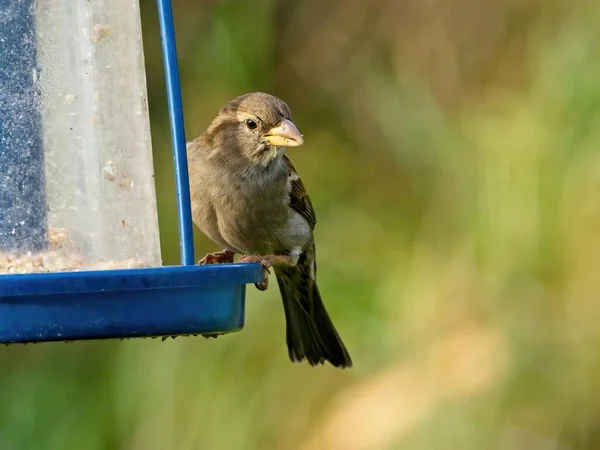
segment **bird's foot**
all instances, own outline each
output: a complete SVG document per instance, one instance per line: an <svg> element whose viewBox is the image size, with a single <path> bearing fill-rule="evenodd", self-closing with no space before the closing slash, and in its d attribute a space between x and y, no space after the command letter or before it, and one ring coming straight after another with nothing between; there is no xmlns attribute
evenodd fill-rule
<svg viewBox="0 0 600 450"><path fill-rule="evenodd" d="M198 265L216 264L227 263L233 263L234 257L234 252L227 250L216 252L206 254L203 258L198 261Z"/></svg>
<svg viewBox="0 0 600 450"><path fill-rule="evenodd" d="M270 273L269 268L275 263L279 263L290 264L292 260L290 256L286 255L269 255L265 256L255 255L244 255L239 258L237 262L248 263L259 263L263 268L263 281L259 283L255 283L256 288L262 291L266 291L268 287L269 275Z"/></svg>
<svg viewBox="0 0 600 450"><path fill-rule="evenodd" d="M237 262L246 263L259 263L263 268L263 281L259 283L255 283L255 285L258 290L265 291L268 289L269 276L270 272L269 269L273 263L269 258L257 255L244 255L239 258Z"/></svg>

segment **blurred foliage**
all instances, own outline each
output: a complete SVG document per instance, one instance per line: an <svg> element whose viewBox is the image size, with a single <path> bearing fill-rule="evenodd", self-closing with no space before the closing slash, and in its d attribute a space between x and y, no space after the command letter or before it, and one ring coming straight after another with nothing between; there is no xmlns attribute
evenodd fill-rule
<svg viewBox="0 0 600 450"><path fill-rule="evenodd" d="M0 354L0 450L326 449L513 449L544 450L600 448L600 396L595 386L600 375L600 286L597 263L600 250L600 3L559 0L445 0L220 1L178 0L174 3L188 139L200 134L222 104L243 92L263 90L281 97L290 105L307 145L290 153L314 201L319 220L316 232L321 292L356 364L349 372L289 363L285 346L283 313L276 288L262 294L248 287L247 326L243 332L208 341L200 338L22 346L3 349ZM177 263L178 253L170 141L155 3L143 1L143 20L164 263ZM199 233L196 238L198 256L217 247Z"/></svg>

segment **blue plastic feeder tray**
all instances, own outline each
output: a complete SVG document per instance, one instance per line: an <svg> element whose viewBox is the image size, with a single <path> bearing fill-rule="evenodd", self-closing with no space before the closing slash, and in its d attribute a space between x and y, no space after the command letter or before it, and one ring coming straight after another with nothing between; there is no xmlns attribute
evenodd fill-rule
<svg viewBox="0 0 600 450"><path fill-rule="evenodd" d="M181 265L160 268L160 247L156 209L139 10L139 0L116 0L112 2L62 2L48 9L34 0L0 0L0 9L9 12L0 18L0 221L0 319L0 343L15 343L187 335L213 335L239 330L244 326L245 285L262 281L262 269L259 264L195 265L184 127L172 15L170 0L157 0L165 68L176 183ZM51 226L57 224L67 232L61 242L53 242Z"/></svg>
<svg viewBox="0 0 600 450"><path fill-rule="evenodd" d="M0 276L0 342L5 343L17 343L70 340L224 333L241 329L244 324L245 284L262 279L262 269L257 264L229 264L217 266L164 267L153 269L136 269L86 272L10 275Z"/></svg>

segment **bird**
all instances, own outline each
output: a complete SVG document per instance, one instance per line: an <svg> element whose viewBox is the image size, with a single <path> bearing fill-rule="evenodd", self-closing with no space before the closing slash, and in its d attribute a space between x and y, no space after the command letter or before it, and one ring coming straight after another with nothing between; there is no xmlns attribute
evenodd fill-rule
<svg viewBox="0 0 600 450"><path fill-rule="evenodd" d="M237 97L221 108L204 133L187 144L187 150L192 216L194 224L223 250L204 255L199 264L233 263L235 254L240 255L238 262L258 262L263 266L264 274L263 281L255 285L260 290L267 290L270 268L274 270L282 300L286 325L286 342L291 362L307 362L312 366L328 363L337 368L352 368L352 360L325 307L316 282L317 269L314 234L316 219L314 208L303 184L287 153L287 148L303 146L303 138L291 118L290 108L283 100L264 92L252 92Z"/></svg>

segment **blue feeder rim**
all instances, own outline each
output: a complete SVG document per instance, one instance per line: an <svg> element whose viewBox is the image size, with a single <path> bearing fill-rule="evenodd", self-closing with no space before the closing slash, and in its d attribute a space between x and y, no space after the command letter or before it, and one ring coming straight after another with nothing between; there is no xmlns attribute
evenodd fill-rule
<svg viewBox="0 0 600 450"><path fill-rule="evenodd" d="M185 135L171 1L157 0L166 82L175 171L181 260L181 266L118 270L8 275L0 275L0 343L15 343L187 335L193 334L214 335L240 330L244 324L245 284L262 282L262 268L257 264L229 264L202 266L195 265ZM44 183L43 174L43 151L39 117L33 110L29 120L21 124L18 132L8 134L10 111L0 112L0 182L3 175L1 168L6 159L24 157L18 150L23 145L13 136L29 137L28 147L35 149L28 155L28 163L21 166L38 168L22 176L32 180L33 197L43 198ZM34 18L28 2L20 2L24 9L22 15L14 15L16 23L0 24L21 31L7 34L21 40L21 56L0 54L9 63L0 68L0 86L4 89L35 89L26 84L36 66L34 39L22 39L25 34L34 35ZM44 232L45 216L41 213L21 229L23 248L35 248L36 233ZM10 194L0 193L0 205L8 209L23 202L11 201ZM0 216L0 237L5 225L2 221L4 214Z"/></svg>

